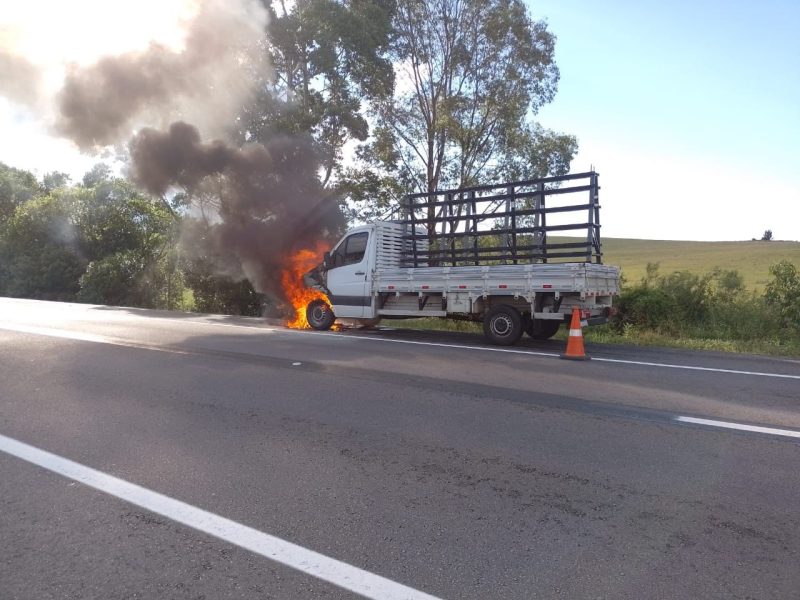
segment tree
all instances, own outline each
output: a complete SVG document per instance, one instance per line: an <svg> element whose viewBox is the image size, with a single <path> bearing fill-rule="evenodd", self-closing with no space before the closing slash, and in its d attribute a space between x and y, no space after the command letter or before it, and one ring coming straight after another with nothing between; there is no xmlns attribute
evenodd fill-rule
<svg viewBox="0 0 800 600"><path fill-rule="evenodd" d="M70 192L74 200L73 218L80 235L81 249L88 260L93 261L118 252L135 251L145 264L161 252L173 226L172 214L163 204L142 193L127 180L115 178L100 181L92 187L77 186Z"/></svg>
<svg viewBox="0 0 800 600"><path fill-rule="evenodd" d="M577 148L576 138L544 129L531 119L555 95L559 73L554 61L555 39L544 22L532 20L522 0L399 0L394 20L395 38L391 53L398 67L397 91L392 98L379 102L373 116L378 124L371 142L360 149L360 157L380 173L393 175L406 190L429 192L445 188L457 188L499 179L530 178L566 173Z"/></svg>
<svg viewBox="0 0 800 600"><path fill-rule="evenodd" d="M42 194L44 190L32 173L5 165L0 162L0 225L14 213L16 207L35 196Z"/></svg>
<svg viewBox="0 0 800 600"><path fill-rule="evenodd" d="M9 296L58 300L69 300L74 298L79 286L78 282L86 263L80 252L78 235L71 218L71 200L60 191L48 195L31 199L17 207L5 225L0 243L0 292Z"/></svg>
<svg viewBox="0 0 800 600"><path fill-rule="evenodd" d="M91 188L112 178L112 171L110 167L104 163L96 163L89 171L85 173L82 179L82 183L84 187Z"/></svg>
<svg viewBox="0 0 800 600"><path fill-rule="evenodd" d="M80 279L80 290L77 298L85 302L115 305L141 305L139 297L139 279L144 266L134 251L121 251L90 262L85 272Z"/></svg>
<svg viewBox="0 0 800 600"><path fill-rule="evenodd" d="M69 185L71 178L67 173L53 171L44 175L42 178L42 186L45 192L50 192L59 188Z"/></svg>
<svg viewBox="0 0 800 600"><path fill-rule="evenodd" d="M265 297L255 291L251 283L244 277L236 257L230 252L230 248L220 248L211 242L213 225L205 217L197 218L188 215L184 218L181 245L185 250L182 254L181 268L187 285L192 291L196 309L202 312L256 316L260 316L264 313Z"/></svg>
<svg viewBox="0 0 800 600"><path fill-rule="evenodd" d="M394 0L298 0L293 3L264 1L270 15L266 41L266 51L273 68L273 77L264 83L262 92L246 111L244 117L245 129L242 133L247 141L263 141L276 132L312 134L322 163L321 183L327 187L340 166L344 146L351 140L367 140L369 126L361 111L365 103L391 94L393 86L393 69L387 56Z"/></svg>
<svg viewBox="0 0 800 600"><path fill-rule="evenodd" d="M767 229L769 230L765 230L765 231L761 238L761 241L771 241L773 237L773 235L772 230Z"/></svg>
<svg viewBox="0 0 800 600"><path fill-rule="evenodd" d="M101 169L93 170L83 179L96 182L93 187L77 186L71 191L74 199L72 217L79 235L79 244L82 254L89 262L85 273L80 279L79 299L90 302L173 308L177 306L181 288L175 260L172 256L177 239L177 228L171 212L163 203L141 193L128 181L116 178L92 177L91 173L99 174Z"/></svg>

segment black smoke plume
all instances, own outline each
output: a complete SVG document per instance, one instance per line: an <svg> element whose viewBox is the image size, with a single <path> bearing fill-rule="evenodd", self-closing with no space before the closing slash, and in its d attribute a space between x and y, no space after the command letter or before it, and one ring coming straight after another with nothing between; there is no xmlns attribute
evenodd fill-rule
<svg viewBox="0 0 800 600"><path fill-rule="evenodd" d="M269 69L258 46L266 23L266 13L256 0L201 0L197 15L188 23L184 46L177 50L152 42L145 50L103 57L91 66L71 66L56 100L58 110L54 126L57 133L72 140L83 150L91 150L128 138L132 130L142 124L163 125L177 119L190 120L206 132L231 123L243 104L252 95L254 75Z"/></svg>
<svg viewBox="0 0 800 600"><path fill-rule="evenodd" d="M343 227L343 219L335 199L326 195L317 178L319 163L309 138L294 136L275 136L264 144L251 144L242 148L233 147L219 140L203 143L196 127L183 122L175 122L165 131L144 128L130 142L133 176L139 185L156 195L163 195L173 188L183 188L191 194L209 177L219 176L222 186L219 193L218 221L211 229L212 243L218 250L234 252L244 273L257 291L281 298L280 273L290 255L300 249L311 248Z"/></svg>

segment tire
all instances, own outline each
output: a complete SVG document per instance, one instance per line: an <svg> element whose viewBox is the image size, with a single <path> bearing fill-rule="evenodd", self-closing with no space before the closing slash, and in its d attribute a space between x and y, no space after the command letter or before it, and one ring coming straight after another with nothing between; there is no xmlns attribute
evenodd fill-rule
<svg viewBox="0 0 800 600"><path fill-rule="evenodd" d="M324 331L329 330L332 326L336 318L329 304L325 301L321 299L317 299L308 304L306 310L306 317L309 324L313 329Z"/></svg>
<svg viewBox="0 0 800 600"><path fill-rule="evenodd" d="M558 331L563 321L558 320L530 319L528 322L525 330L528 335L534 339L539 340L546 340L552 338Z"/></svg>
<svg viewBox="0 0 800 600"><path fill-rule="evenodd" d="M523 333L523 319L520 313L513 307L504 304L500 304L491 307L487 310L484 316L483 322L484 336L492 343L498 345L512 345L518 342Z"/></svg>

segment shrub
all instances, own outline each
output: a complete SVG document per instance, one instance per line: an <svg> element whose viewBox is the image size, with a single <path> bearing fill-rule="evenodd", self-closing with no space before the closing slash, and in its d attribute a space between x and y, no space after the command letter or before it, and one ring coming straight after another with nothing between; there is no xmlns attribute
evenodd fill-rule
<svg viewBox="0 0 800 600"><path fill-rule="evenodd" d="M699 276L685 271L674 272L666 276L658 275L658 264L648 264L646 275L638 285L623 291L617 303L619 312L612 324L618 332L649 331L698 339L749 340L777 337L780 328L767 307L764 298L745 290L742 276L737 271L717 269Z"/></svg>
<svg viewBox="0 0 800 600"><path fill-rule="evenodd" d="M649 328L659 330L669 330L674 324L677 307L672 297L661 289L638 286L632 289L624 291L620 296L617 303L618 313L613 323L615 329L621 332L632 326Z"/></svg>
<svg viewBox="0 0 800 600"><path fill-rule="evenodd" d="M795 332L800 332L800 274L795 266L788 261L784 260L771 266L769 271L772 279L767 285L764 298L769 308L773 310L784 327Z"/></svg>

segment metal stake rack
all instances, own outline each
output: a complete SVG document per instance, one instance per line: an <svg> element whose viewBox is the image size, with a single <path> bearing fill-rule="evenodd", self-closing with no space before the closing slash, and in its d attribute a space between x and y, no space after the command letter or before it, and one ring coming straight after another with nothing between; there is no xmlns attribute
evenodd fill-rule
<svg viewBox="0 0 800 600"><path fill-rule="evenodd" d="M603 264L600 238L598 173L591 172L459 189L407 195L402 201L401 219L397 222L407 225L401 263L404 267L577 262ZM579 237L575 240L551 242L547 235L553 232L577 232Z"/></svg>

